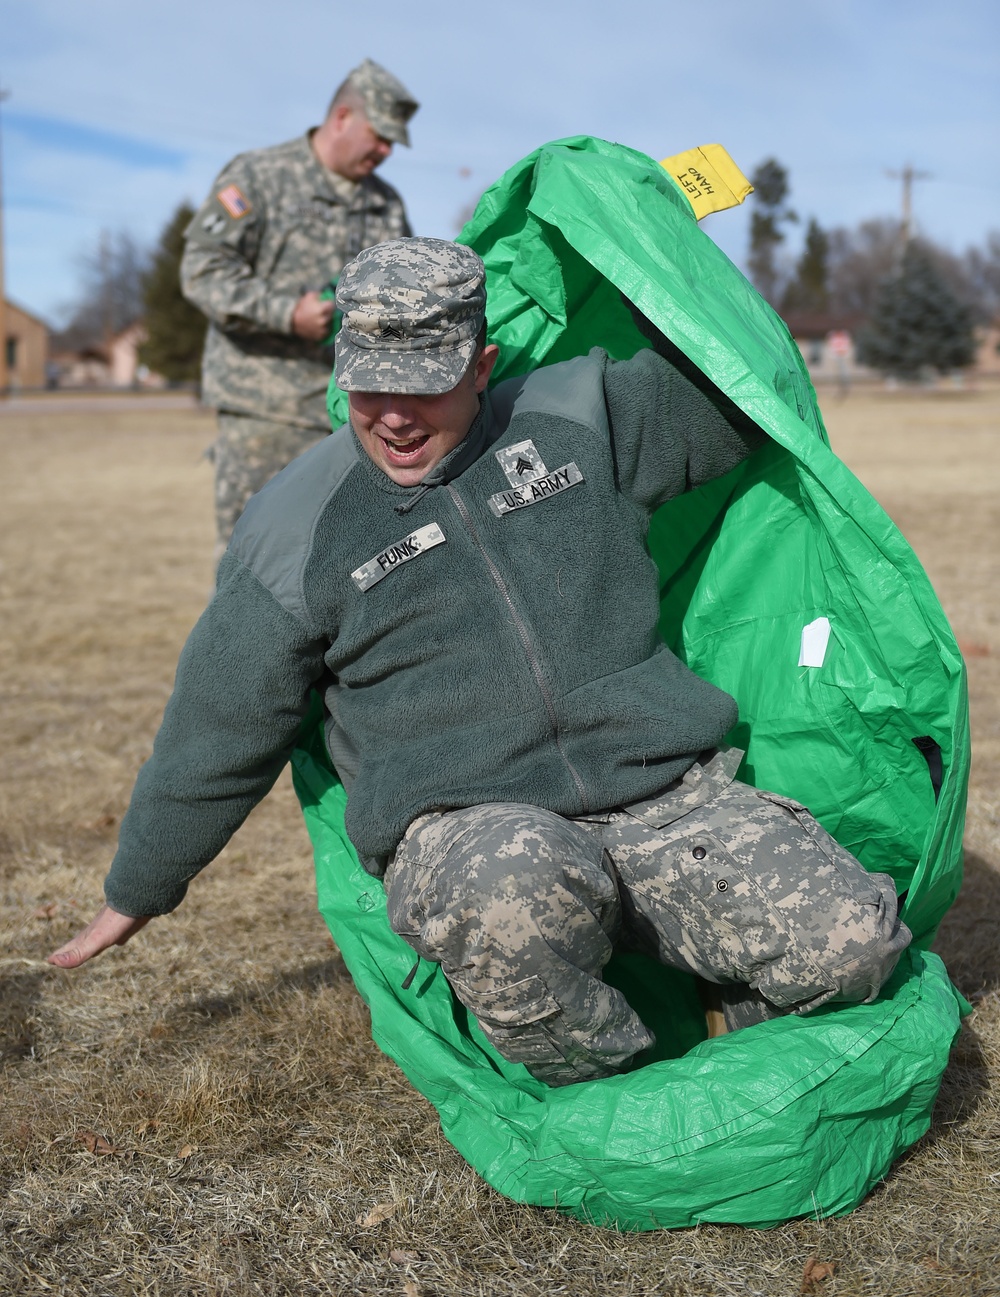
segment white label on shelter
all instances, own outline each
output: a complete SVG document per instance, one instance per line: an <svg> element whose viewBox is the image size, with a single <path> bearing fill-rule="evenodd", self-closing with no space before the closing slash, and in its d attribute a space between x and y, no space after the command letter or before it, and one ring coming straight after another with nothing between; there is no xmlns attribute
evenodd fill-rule
<svg viewBox="0 0 1000 1297"><path fill-rule="evenodd" d="M802 630L798 666L803 667L823 667L830 636L831 626L828 617L822 616L804 626Z"/></svg>

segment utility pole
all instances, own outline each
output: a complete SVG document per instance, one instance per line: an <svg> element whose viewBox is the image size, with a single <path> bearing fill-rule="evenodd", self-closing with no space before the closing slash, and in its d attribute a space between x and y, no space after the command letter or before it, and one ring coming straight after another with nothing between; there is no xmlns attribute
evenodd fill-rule
<svg viewBox="0 0 1000 1297"><path fill-rule="evenodd" d="M932 178L930 172L916 170L908 163L900 172L888 170L885 172L889 178L902 180L902 202L901 247L904 251L913 236L912 203L912 187L915 180Z"/></svg>
<svg viewBox="0 0 1000 1297"><path fill-rule="evenodd" d="M6 396L9 391L9 376L7 364L7 319L4 274L3 241L3 194L2 171L2 132L0 132L0 396ZM9 91L0 89L0 104L9 97Z"/></svg>
<svg viewBox="0 0 1000 1297"><path fill-rule="evenodd" d="M111 360L111 344L114 328L114 310L111 259L110 232L106 229L102 229L100 234L98 258L99 262L100 296L104 347L109 364Z"/></svg>

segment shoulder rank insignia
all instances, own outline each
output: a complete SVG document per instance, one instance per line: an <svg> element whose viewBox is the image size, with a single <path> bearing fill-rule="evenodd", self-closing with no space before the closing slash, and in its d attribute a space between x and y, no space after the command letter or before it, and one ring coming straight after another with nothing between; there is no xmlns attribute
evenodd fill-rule
<svg viewBox="0 0 1000 1297"><path fill-rule="evenodd" d="M238 220L247 214L251 209L251 205L238 187L233 183L220 191L216 196L221 205L234 220Z"/></svg>
<svg viewBox="0 0 1000 1297"><path fill-rule="evenodd" d="M511 486L517 486L547 474L547 468L532 440L528 440L500 449L494 453Z"/></svg>

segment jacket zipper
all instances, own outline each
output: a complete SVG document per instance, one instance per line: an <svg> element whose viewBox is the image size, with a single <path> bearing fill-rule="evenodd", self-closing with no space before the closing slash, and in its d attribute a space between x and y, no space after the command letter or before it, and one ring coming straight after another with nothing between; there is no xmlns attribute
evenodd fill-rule
<svg viewBox="0 0 1000 1297"><path fill-rule="evenodd" d="M528 628L515 606L506 583L479 536L473 520L458 491L450 484L445 486L483 559L492 578L510 612L522 643L532 672L543 701L557 749L576 786L580 797L583 814L590 810L585 786L578 772L564 750L560 735L558 718L551 692L546 683L539 659L534 649Z"/></svg>

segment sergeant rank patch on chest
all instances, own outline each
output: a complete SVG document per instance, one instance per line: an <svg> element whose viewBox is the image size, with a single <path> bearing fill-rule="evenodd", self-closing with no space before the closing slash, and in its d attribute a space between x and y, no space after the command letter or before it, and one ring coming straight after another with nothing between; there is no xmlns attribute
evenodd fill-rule
<svg viewBox="0 0 1000 1297"><path fill-rule="evenodd" d="M517 487L524 483L546 476L548 471L544 462L533 442L529 439L495 451L495 456L511 486Z"/></svg>
<svg viewBox="0 0 1000 1297"><path fill-rule="evenodd" d="M438 524L430 523L418 529L402 539L389 545L373 558L351 573L352 580L361 592L365 592L380 581L391 571L428 550L446 542L446 537Z"/></svg>

